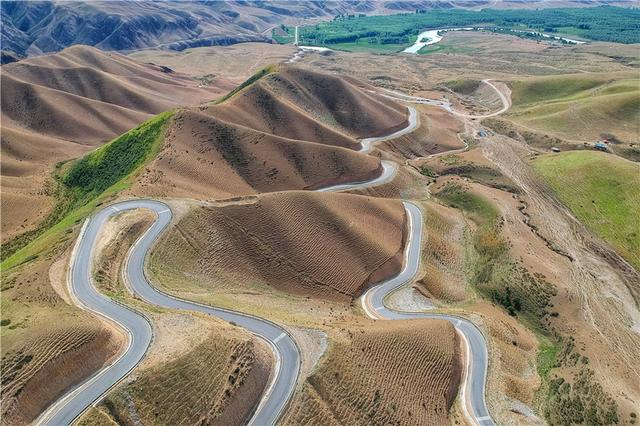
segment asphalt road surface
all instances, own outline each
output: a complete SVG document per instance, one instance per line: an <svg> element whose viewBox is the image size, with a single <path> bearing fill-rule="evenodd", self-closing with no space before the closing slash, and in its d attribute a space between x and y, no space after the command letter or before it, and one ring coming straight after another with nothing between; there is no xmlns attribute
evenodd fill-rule
<svg viewBox="0 0 640 426"><path fill-rule="evenodd" d="M171 210L163 202L148 200L133 200L112 205L104 209L91 218L83 229L75 249L71 273L71 291L79 305L116 322L128 332L130 342L124 353L112 364L106 367L56 403L40 417L38 424L57 426L68 425L130 372L144 357L152 339L152 328L145 317L100 294L91 283L91 261L99 232L110 217L122 211L142 208L154 211L158 218L143 236L131 249L126 264L126 275L130 289L135 294L149 303L168 308L202 312L236 324L264 339L275 349L276 359L274 378L249 424L270 425L275 423L294 391L300 364L299 349L291 337L284 329L272 322L252 316L199 304L171 297L155 289L147 280L144 273L144 259L154 241L171 221Z"/></svg>
<svg viewBox="0 0 640 426"><path fill-rule="evenodd" d="M345 184L338 184L318 189L317 192L334 192L358 188L363 188L377 186L392 181L396 175L397 169L395 163L388 161L381 161L382 169L381 175L371 180L367 181L357 182Z"/></svg>
<svg viewBox="0 0 640 426"><path fill-rule="evenodd" d="M395 138L412 132L418 127L419 123L418 116L417 112L415 108L409 106L408 109L409 115L408 120L408 124L406 127L388 135L378 137L366 138L361 140L361 147L360 152L367 153L372 149L374 144L378 142Z"/></svg>
<svg viewBox="0 0 640 426"><path fill-rule="evenodd" d="M152 327L144 316L99 293L92 284L91 273L92 259L99 232L111 216L127 210L148 209L156 213L157 219L131 249L127 258L125 274L131 291L146 302L167 308L202 312L241 326L267 342L274 350L276 361L273 377L249 424L272 425L277 421L294 392L300 366L300 351L292 337L281 327L267 320L249 315L187 301L162 293L150 284L144 273L144 260L154 242L171 221L172 214L169 206L159 201L139 199L118 203L105 208L86 221L73 251L70 272L70 292L76 304L117 324L128 333L129 343L125 351L111 364L105 367L57 401L38 418L36 424L57 426L70 424L124 378L144 358L152 339ZM462 318L441 314L397 312L384 307L383 299L388 293L413 278L419 268L422 227L422 214L414 204L404 202L409 220L409 237L403 269L399 275L370 289L363 297L363 307L371 317L390 319L437 318L451 320L466 340L470 353L463 395L471 408L470 418L480 424L493 424L484 399L487 364L486 343L481 333L473 324ZM370 181L336 185L324 188L319 191L335 191L379 185L393 179L397 170L391 162L382 161L383 170L380 176ZM396 137L413 131L418 125L416 109L409 107L409 122L407 127L390 135L362 140L362 152L368 152L376 142Z"/></svg>
<svg viewBox="0 0 640 426"><path fill-rule="evenodd" d="M416 205L409 202L403 202L408 217L409 235L404 256L403 268L397 276L385 282L370 288L362 297L362 306L369 317L388 320L407 320L421 318L442 319L450 321L464 338L467 349L465 379L462 388L462 396L469 420L480 425L493 425L494 423L487 408L485 398L485 387L488 364L488 355L485 338L477 327L464 318L451 315L423 312L401 312L387 308L384 304L385 297L394 290L413 279L419 269L423 228L422 213Z"/></svg>

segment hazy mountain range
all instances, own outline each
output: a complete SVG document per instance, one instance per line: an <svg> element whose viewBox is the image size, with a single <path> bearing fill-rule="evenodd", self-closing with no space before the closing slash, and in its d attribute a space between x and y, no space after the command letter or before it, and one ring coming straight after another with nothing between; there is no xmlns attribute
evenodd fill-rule
<svg viewBox="0 0 640 426"><path fill-rule="evenodd" d="M13 55L19 57L59 51L71 45L80 44L95 46L103 50L127 50L158 47L180 50L191 47L231 44L248 41L271 41L270 29L283 23L300 22L311 19L327 19L336 15L357 13L380 14L433 8L532 7L547 7L551 5L585 5L581 1L540 2L471 0L467 1L364 1L216 1L182 2L171 1L135 2L106 1L86 2L53 1L49 2L4 1L1 4L3 62L10 62ZM595 5L607 2L591 2Z"/></svg>

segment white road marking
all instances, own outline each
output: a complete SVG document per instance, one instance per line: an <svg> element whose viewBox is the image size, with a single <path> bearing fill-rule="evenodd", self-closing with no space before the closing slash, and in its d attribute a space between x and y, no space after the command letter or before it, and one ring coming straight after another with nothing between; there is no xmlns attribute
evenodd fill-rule
<svg viewBox="0 0 640 426"><path fill-rule="evenodd" d="M286 333L282 332L284 333L281 333L278 337L273 340L274 345L276 343L286 336Z"/></svg>
<svg viewBox="0 0 640 426"><path fill-rule="evenodd" d="M159 211L158 214L162 214L168 212L170 212L170 209L164 209L166 210Z"/></svg>
<svg viewBox="0 0 640 426"><path fill-rule="evenodd" d="M116 207L112 205L112 206L109 207L111 208L115 211L118 212L121 210Z"/></svg>

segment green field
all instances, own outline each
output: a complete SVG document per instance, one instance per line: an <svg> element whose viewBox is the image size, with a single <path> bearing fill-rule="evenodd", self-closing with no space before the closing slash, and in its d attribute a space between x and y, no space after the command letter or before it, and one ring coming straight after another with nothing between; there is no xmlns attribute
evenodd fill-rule
<svg viewBox="0 0 640 426"><path fill-rule="evenodd" d="M533 162L535 168L556 193L559 198L573 213L581 221L593 232L609 243L628 261L640 271L640 228L638 217L640 210L640 165L609 154L586 151L576 151L557 154L551 154L540 157Z"/></svg>
<svg viewBox="0 0 640 426"><path fill-rule="evenodd" d="M637 74L622 74L618 75L596 74L582 75L575 75L543 77L511 82L513 106L507 116L515 122L526 127L554 134L567 139L591 142L601 138L613 138L625 143L638 143L640 130L640 79Z"/></svg>
<svg viewBox="0 0 640 426"><path fill-rule="evenodd" d="M640 20L640 9L604 6L602 7L570 8L553 8L537 10L526 10L522 9L504 10L484 9L480 11L473 11L461 9L438 9L426 11L422 10L411 13L384 16L344 15L336 17L333 21L320 23L299 28L299 36L301 44L333 47L339 45L346 49L351 46L359 48L365 44L383 52L397 49L387 49L384 45L407 46L411 44L419 33L427 29L483 26L491 28L496 31L503 32L513 29L538 31L555 35L568 34L592 40L625 43L640 43L640 28L637 24ZM290 42L290 37L283 37L279 42ZM533 35L515 34L522 37L533 37ZM291 28L286 28L287 33L292 34ZM434 48L423 51L428 54Z"/></svg>

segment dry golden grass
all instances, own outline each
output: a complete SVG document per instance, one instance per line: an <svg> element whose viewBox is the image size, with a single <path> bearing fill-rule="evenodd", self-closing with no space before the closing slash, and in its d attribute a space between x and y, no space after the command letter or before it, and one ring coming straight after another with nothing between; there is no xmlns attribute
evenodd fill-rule
<svg viewBox="0 0 640 426"><path fill-rule="evenodd" d="M99 411L91 413L82 420L89 425L94 418L101 422L112 420L120 424L134 424L141 421L146 424L245 424L266 387L273 362L272 355L263 343L242 329L205 315L184 312L176 313L151 306L131 296L125 288L121 278L122 263L129 248L152 223L154 215L149 212L135 211L119 214L107 223L101 232L95 258L94 275L101 290L142 311L150 318L154 328L154 338L146 357L133 373L131 378L109 395L99 407Z"/></svg>
<svg viewBox="0 0 640 426"><path fill-rule="evenodd" d="M102 366L118 351L121 342L109 331L91 324L59 328L53 327L41 335L14 347L2 356L3 373L2 424L7 425L27 424L38 416L44 408L66 391L67 387L76 384Z"/></svg>
<svg viewBox="0 0 640 426"><path fill-rule="evenodd" d="M159 282L171 290L180 290L183 286L180 282L195 282L194 286L208 293L218 293L241 288L250 291L273 288L286 293L346 301L358 296L367 285L394 275L400 270L402 260L404 221L404 210L401 203L395 200L382 200L356 195L291 191L250 197L242 201L195 208L163 236L151 255L150 268Z"/></svg>
<svg viewBox="0 0 640 426"><path fill-rule="evenodd" d="M156 66L138 63L118 53L107 53L95 48L86 46L74 46L55 54L30 58L3 66L1 79L2 99L1 159L2 173L2 242L33 228L45 218L55 201L46 183L55 163L78 157L95 147L135 127L152 115L178 106L198 104L215 98L229 88L198 87L198 82L178 73L166 73Z"/></svg>
<svg viewBox="0 0 640 426"><path fill-rule="evenodd" d="M267 192L296 189L312 189L327 185L371 179L379 175L381 165L377 159L360 154L352 150L323 144L283 138L219 120L206 113L192 110L182 110L174 117L163 148L155 160L150 163L131 190L131 194L142 196L182 197L202 199L216 199Z"/></svg>
<svg viewBox="0 0 640 426"><path fill-rule="evenodd" d="M305 382L301 392L296 397L283 422L284 425L347 424L353 425L392 424L448 424L448 413L456 396L460 377L459 340L454 328L449 322L432 320L417 320L368 323L335 335L335 339L315 372Z"/></svg>
<svg viewBox="0 0 640 426"><path fill-rule="evenodd" d="M104 325L89 314L67 304L65 291L66 279L64 265L67 261L68 244L62 243L53 249L49 256L35 259L3 273L2 282L2 316L3 322L1 330L2 370L2 387L1 410L2 424L13 425L28 424L69 387L80 382L112 359L123 343L123 336Z"/></svg>
<svg viewBox="0 0 640 426"><path fill-rule="evenodd" d="M465 225L461 216L453 209L433 203L429 202L423 204L425 209L424 220L426 240L422 252L424 275L417 283L417 289L429 296L444 302L458 302L466 299L466 285L463 270L464 262L463 233Z"/></svg>
<svg viewBox="0 0 640 426"><path fill-rule="evenodd" d="M129 56L139 62L160 64L169 67L174 70L200 79L205 84L218 84L228 79L240 84L260 69L270 64L284 62L292 56L297 50L296 46L259 43L242 43L228 46L216 46L186 49L182 51L166 50L144 50L131 53Z"/></svg>
<svg viewBox="0 0 640 426"><path fill-rule="evenodd" d="M409 134L387 141L379 143L376 145L380 150L385 151L400 157L402 160L425 156L450 150L463 148L464 146L458 135L463 129L462 122L454 116L443 109L431 106L416 106L419 113L420 127Z"/></svg>
<svg viewBox="0 0 640 426"><path fill-rule="evenodd" d="M251 416L253 408L259 403L269 378L269 373L273 360L270 352L244 331L220 323L200 345L186 349L171 361L146 370L137 374L135 380L119 387L104 400L97 408L119 424L133 424L137 423L161 425L189 425L193 424L224 425L245 424Z"/></svg>

